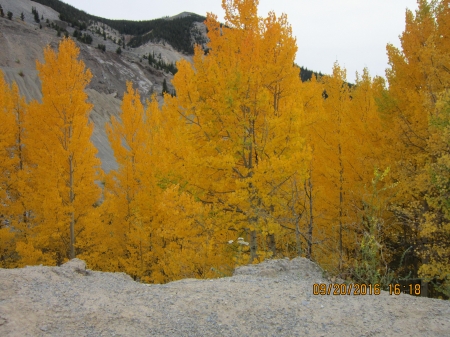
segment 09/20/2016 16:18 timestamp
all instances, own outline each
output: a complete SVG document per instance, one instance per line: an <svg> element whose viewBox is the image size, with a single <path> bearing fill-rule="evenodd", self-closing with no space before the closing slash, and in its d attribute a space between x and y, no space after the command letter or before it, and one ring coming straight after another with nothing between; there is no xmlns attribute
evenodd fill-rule
<svg viewBox="0 0 450 337"><path fill-rule="evenodd" d="M351 283L347 284L343 283L342 284L334 283L327 284L325 283L318 283L313 285L313 294L316 295L380 295L381 291L381 287L380 284L356 284ZM402 293L417 296L421 296L421 285L412 283L408 284L401 284L389 284L388 289L387 289L390 295L399 295Z"/></svg>

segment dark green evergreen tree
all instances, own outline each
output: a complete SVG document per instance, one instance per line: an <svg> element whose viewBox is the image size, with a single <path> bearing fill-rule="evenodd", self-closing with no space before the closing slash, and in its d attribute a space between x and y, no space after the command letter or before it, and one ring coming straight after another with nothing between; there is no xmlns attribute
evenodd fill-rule
<svg viewBox="0 0 450 337"><path fill-rule="evenodd" d="M21 20L24 21L24 14L22 11L20 18L21 16Z"/></svg>
<svg viewBox="0 0 450 337"><path fill-rule="evenodd" d="M36 23L40 23L39 15L37 10L35 9L37 8L33 8L34 19Z"/></svg>
<svg viewBox="0 0 450 337"><path fill-rule="evenodd" d="M164 95L164 93L169 93L169 92L167 84L166 80L164 77L162 91L162 95Z"/></svg>
<svg viewBox="0 0 450 337"><path fill-rule="evenodd" d="M0 16L3 17L4 17L4 12L2 7L0 4Z"/></svg>
<svg viewBox="0 0 450 337"><path fill-rule="evenodd" d="M8 19L11 20L12 20L13 14L11 11L8 11L7 14Z"/></svg>
<svg viewBox="0 0 450 337"><path fill-rule="evenodd" d="M116 50L116 53L120 55L122 52L122 50L119 46Z"/></svg>
<svg viewBox="0 0 450 337"><path fill-rule="evenodd" d="M93 40L91 35L90 35L86 33L82 34L83 33L79 32L78 37L77 39L82 42L86 44L91 44Z"/></svg>

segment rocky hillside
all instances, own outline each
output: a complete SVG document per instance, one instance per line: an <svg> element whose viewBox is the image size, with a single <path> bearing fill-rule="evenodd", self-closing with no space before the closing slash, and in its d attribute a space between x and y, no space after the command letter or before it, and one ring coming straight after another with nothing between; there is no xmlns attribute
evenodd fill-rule
<svg viewBox="0 0 450 337"><path fill-rule="evenodd" d="M134 86L139 89L143 100L148 99L153 92L158 93L161 101L162 84L165 78L169 86L174 74L164 69L159 69L157 63L172 64L183 58L191 61L192 56L183 51L177 50L163 39L153 41L149 40L135 48L122 45L132 40L134 36L121 34L119 30L109 26L100 21L88 20L86 29L81 32L80 27L60 20L60 13L51 8L30 0L2 0L0 3L6 16L0 19L0 67L9 82L16 81L21 92L29 100L41 98L40 83L36 72L35 60L43 61L43 50L48 45L55 49L65 32L72 37L75 30L93 37L90 45L77 40L80 51L80 57L94 75L87 90L90 102L95 105L90 117L95 125L92 140L98 149L103 168L106 172L117 167L105 131L105 123L109 122L111 116L117 116L120 109L121 99L126 88L126 81L132 81ZM198 22L192 27L196 35L205 33L204 24ZM158 61L151 65L144 57L150 54ZM38 12L39 24L35 19L32 8ZM180 18L190 17L190 13L181 13ZM8 19L6 13L13 12L12 20ZM120 46L122 51L120 55L115 52ZM99 44L105 46L105 51L98 48ZM199 37L192 36L191 44ZM21 20L21 13L24 13L24 21ZM56 36L59 29L61 37Z"/></svg>

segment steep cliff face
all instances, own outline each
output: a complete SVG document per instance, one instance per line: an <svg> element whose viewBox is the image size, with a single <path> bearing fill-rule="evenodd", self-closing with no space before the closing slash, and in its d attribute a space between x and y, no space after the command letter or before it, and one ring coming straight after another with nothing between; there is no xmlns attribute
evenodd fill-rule
<svg viewBox="0 0 450 337"><path fill-rule="evenodd" d="M117 116L120 110L121 99L126 88L126 81L132 81L135 88L139 89L144 102L153 92L158 94L158 100L162 101L161 92L164 79L170 84L173 77L171 73L158 69L150 64L144 55L151 54L168 64L173 63L183 58L191 61L191 56L176 50L166 41L148 42L136 48L124 47L120 55L116 53L119 37L129 41L131 37L121 35L115 30L102 23L91 21L86 32L93 37L91 45L76 41L80 49L80 57L91 71L93 76L87 90L90 102L95 104L89 118L96 124L92 140L97 148L104 170L108 171L117 167L114 157L105 132L105 123L109 122L111 116ZM49 7L27 0L3 0L1 4L6 15L9 10L14 14L12 20L0 17L0 68L9 82L15 81L19 87L21 94L26 96L28 101L35 99L40 100L42 96L38 74L36 70L36 60L43 62L43 50L48 45L56 50L60 40L64 35L64 31L59 38L56 31L53 27L59 26L67 30L68 34L72 36L75 28L59 20L59 13ZM41 22L37 24L31 11L34 6L38 12ZM101 32L106 31L109 37L105 40L103 35L96 33L96 27L101 27ZM203 32L202 24L198 23L194 32ZM105 45L105 52L96 47L100 44ZM25 17L23 21L19 18L23 11Z"/></svg>

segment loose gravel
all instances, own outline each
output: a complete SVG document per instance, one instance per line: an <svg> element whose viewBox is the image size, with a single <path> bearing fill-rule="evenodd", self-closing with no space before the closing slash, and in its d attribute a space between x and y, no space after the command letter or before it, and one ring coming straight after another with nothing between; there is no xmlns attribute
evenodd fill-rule
<svg viewBox="0 0 450 337"><path fill-rule="evenodd" d="M450 336L450 302L436 299L421 298L403 294L396 296L383 291L378 295L313 295L313 284L331 283L324 278L318 266L303 257L290 260L269 260L257 265L246 266L236 269L233 277L210 280L187 279L162 285L148 285L135 282L126 274L97 272L86 269L84 261L75 259L59 267L36 266L19 269L0 269L0 336L367 336Z"/></svg>

